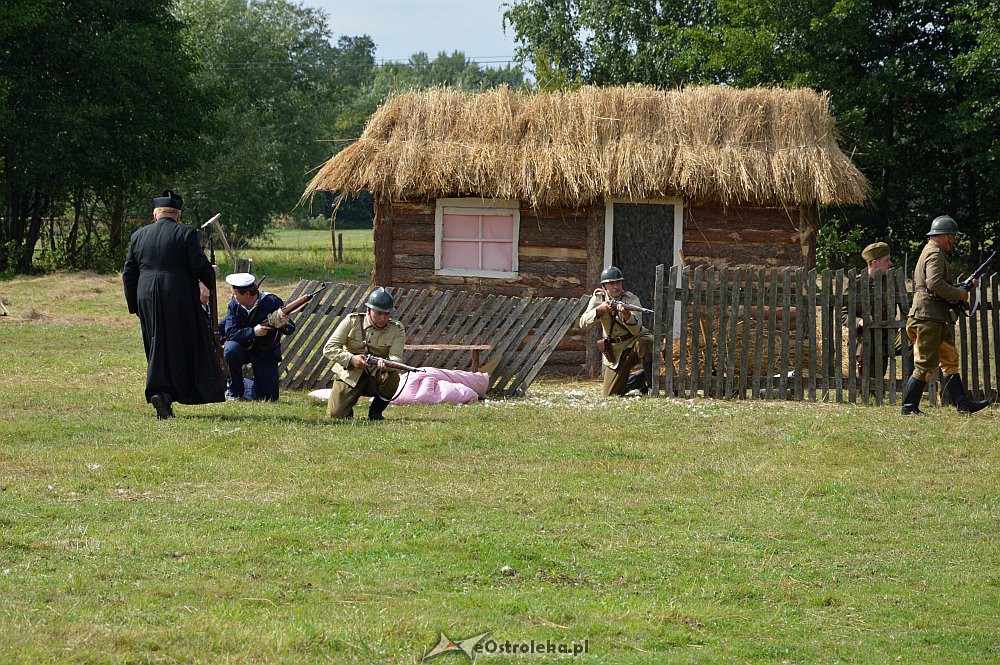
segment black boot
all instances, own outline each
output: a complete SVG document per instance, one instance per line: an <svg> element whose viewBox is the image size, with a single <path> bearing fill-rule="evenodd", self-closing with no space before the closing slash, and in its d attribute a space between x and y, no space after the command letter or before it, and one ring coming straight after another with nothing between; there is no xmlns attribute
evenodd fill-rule
<svg viewBox="0 0 1000 665"><path fill-rule="evenodd" d="M904 415L924 415L918 408L922 397L922 394L927 384L926 381L918 380L910 376L907 382L904 390L902 407L901 412Z"/></svg>
<svg viewBox="0 0 1000 665"><path fill-rule="evenodd" d="M627 380L623 394L631 391L632 390L638 390L643 393L646 389L645 381L643 372L637 372L632 374L631 374Z"/></svg>
<svg viewBox="0 0 1000 665"><path fill-rule="evenodd" d="M377 395L373 397L368 413L368 419L372 421L380 421L385 420L383 413L385 409L390 403L390 401L384 399L380 396Z"/></svg>
<svg viewBox="0 0 1000 665"><path fill-rule="evenodd" d="M652 376L652 361L644 361L643 364L643 373L646 386L645 394L651 394L653 381Z"/></svg>
<svg viewBox="0 0 1000 665"><path fill-rule="evenodd" d="M157 418L162 420L174 417L174 414L171 405L171 400L168 394L162 393L153 395L150 399L150 403L154 406L157 414Z"/></svg>
<svg viewBox="0 0 1000 665"><path fill-rule="evenodd" d="M965 387L961 374L955 374L945 377L946 385L952 402L960 413L974 413L985 408L990 404L989 400L974 401L970 399Z"/></svg>

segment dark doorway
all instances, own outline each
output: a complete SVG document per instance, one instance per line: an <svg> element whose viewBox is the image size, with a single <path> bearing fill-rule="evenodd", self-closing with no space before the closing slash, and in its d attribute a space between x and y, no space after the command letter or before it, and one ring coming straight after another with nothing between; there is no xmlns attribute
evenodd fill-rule
<svg viewBox="0 0 1000 665"><path fill-rule="evenodd" d="M674 232L675 205L671 204L647 204L613 203L613 232L612 262L623 271L625 278L625 288L638 296L642 306L652 309L654 305L654 291L656 266L662 263L668 268L675 263ZM652 325L651 317L645 316L643 323L648 327Z"/></svg>

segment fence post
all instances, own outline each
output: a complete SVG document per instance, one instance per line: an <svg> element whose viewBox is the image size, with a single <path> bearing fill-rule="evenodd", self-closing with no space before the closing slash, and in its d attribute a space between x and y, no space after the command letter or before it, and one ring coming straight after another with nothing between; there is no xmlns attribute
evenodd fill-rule
<svg viewBox="0 0 1000 665"><path fill-rule="evenodd" d="M343 232L339 233L338 234L337 261L339 263L343 263Z"/></svg>
<svg viewBox="0 0 1000 665"><path fill-rule="evenodd" d="M674 393L673 348L675 317L675 298L679 267L673 264L670 268L666 288L665 321L665 371L664 384L665 396L671 397Z"/></svg>
<svg viewBox="0 0 1000 665"><path fill-rule="evenodd" d="M651 396L659 398L661 361L663 349L662 343L663 339L663 295L664 263L656 266L654 289L653 335L654 339Z"/></svg>
<svg viewBox="0 0 1000 665"><path fill-rule="evenodd" d="M981 305L978 313L980 325L982 352L982 368L983 380L982 389L976 397L978 399L991 399L992 388L990 364L989 339L987 304L995 305L988 302L987 280L981 278L979 284Z"/></svg>
<svg viewBox="0 0 1000 665"><path fill-rule="evenodd" d="M788 377L789 355L790 319L791 295L791 277L790 268L786 267L783 271L783 282L782 286L783 294L782 300L783 304L781 335L782 339L779 387L780 399L784 400L788 399Z"/></svg>

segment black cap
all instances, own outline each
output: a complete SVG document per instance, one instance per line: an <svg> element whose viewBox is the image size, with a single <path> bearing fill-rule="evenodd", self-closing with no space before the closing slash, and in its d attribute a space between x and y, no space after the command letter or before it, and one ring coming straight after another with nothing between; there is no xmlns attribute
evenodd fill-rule
<svg viewBox="0 0 1000 665"><path fill-rule="evenodd" d="M163 192L162 196L153 198L153 208L173 208L179 210L181 210L183 206L183 201L181 197L173 192L170 188Z"/></svg>

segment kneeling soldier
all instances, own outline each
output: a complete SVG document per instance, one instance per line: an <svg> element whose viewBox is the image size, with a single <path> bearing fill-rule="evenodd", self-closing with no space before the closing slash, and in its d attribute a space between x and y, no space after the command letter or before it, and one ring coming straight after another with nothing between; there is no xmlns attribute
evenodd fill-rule
<svg viewBox="0 0 1000 665"><path fill-rule="evenodd" d="M335 379L331 388L327 412L330 418L353 418L353 408L362 395L373 397L368 414L369 420L384 420L383 412L395 394L400 381L398 371L387 368L382 360L375 366L368 366L367 353L396 362L402 362L405 336L402 324L390 318L390 313L395 310L392 294L380 287L374 290L366 300L366 313L352 313L343 319L324 346L324 356L334 362Z"/></svg>
<svg viewBox="0 0 1000 665"><path fill-rule="evenodd" d="M227 401L257 400L277 401L279 397L279 365L282 359L278 330L283 334L291 334L295 329L295 324L281 314L284 303L278 296L261 290L254 276L248 273L235 273L227 276L226 281L232 288L232 298L229 303L226 317L220 324L224 345L224 357L230 372L229 388L226 397ZM243 365L251 363L254 377L252 381L243 379Z"/></svg>
<svg viewBox="0 0 1000 665"><path fill-rule="evenodd" d="M652 334L642 326L641 315L625 306L641 307L638 297L624 289L624 278L620 269L611 265L601 273L601 287L595 290L584 313L579 320L580 327L585 328L599 323L602 328L603 338L599 344L602 348L602 359L605 369L602 391L604 395L623 395L633 388L639 388L643 392L648 392L652 384ZM631 369L641 363L643 372L638 381L630 379ZM614 306L611 301L619 301Z"/></svg>

